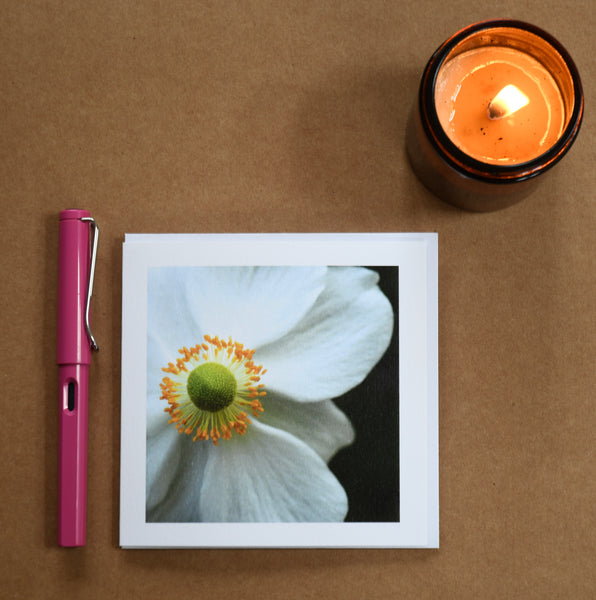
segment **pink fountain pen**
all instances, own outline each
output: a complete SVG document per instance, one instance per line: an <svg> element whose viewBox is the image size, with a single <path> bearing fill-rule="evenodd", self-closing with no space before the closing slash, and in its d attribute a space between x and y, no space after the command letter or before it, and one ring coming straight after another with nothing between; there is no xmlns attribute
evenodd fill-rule
<svg viewBox="0 0 596 600"><path fill-rule="evenodd" d="M89 306L92 293L99 229L87 210L69 209L61 212L59 219L59 257L57 335L57 363L59 367L59 439L58 490L58 544L65 547L84 546L86 542L87 449L88 394L88 372L91 359L91 351L98 348L89 326Z"/></svg>

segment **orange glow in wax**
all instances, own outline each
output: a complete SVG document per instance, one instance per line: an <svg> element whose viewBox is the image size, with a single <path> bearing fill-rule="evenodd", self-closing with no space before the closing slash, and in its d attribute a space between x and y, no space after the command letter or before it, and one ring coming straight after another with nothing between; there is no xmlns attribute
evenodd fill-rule
<svg viewBox="0 0 596 600"><path fill-rule="evenodd" d="M538 60L520 50L498 46L486 46L463 52L444 64L437 75L435 87L435 104L440 123L446 134L459 149L476 160L491 164L514 165L532 160L547 151L560 137L565 125L565 111L560 90L552 76ZM512 93L511 110L503 98Z"/></svg>

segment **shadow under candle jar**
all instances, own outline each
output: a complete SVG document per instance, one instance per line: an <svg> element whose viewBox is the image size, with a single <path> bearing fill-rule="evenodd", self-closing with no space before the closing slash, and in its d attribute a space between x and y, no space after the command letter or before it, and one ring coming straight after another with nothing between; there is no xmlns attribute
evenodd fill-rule
<svg viewBox="0 0 596 600"><path fill-rule="evenodd" d="M414 171L425 186L441 199L464 209L483 212L501 209L516 203L534 191L546 172L558 162L570 148L578 133L583 115L583 96L580 78L573 61L564 48L551 36L537 27L519 21L496 20L474 24L460 31L443 43L430 59L422 76L418 98L407 125L406 140L408 155Z"/></svg>

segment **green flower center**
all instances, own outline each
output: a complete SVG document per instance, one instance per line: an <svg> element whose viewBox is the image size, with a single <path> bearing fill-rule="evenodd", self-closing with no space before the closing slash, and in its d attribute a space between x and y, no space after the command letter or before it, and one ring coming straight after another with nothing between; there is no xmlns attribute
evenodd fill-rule
<svg viewBox="0 0 596 600"><path fill-rule="evenodd" d="M191 401L197 408L214 413L224 409L233 403L236 394L237 386L236 379L227 367L219 363L213 362L206 362L196 367L190 374L187 381L187 391Z"/></svg>
<svg viewBox="0 0 596 600"><path fill-rule="evenodd" d="M166 400L169 406L164 411L170 414L169 423L174 424L178 432L193 436L191 440L211 440L216 447L219 439L230 440L233 433L244 435L251 424L247 411L257 418L264 411L261 400L266 395L265 386L259 379L268 371L253 361L255 351L230 338L226 340L204 334L204 341L190 348L184 347L178 350L181 356L161 369L166 374L160 383L161 399Z"/></svg>

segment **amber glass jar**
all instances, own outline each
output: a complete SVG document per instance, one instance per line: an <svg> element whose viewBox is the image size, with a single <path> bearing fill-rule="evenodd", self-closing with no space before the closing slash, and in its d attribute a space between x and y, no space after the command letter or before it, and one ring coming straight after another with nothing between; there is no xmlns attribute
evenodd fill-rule
<svg viewBox="0 0 596 600"><path fill-rule="evenodd" d="M423 72L418 97L408 123L406 138L407 151L414 171L427 188L440 198L456 206L473 211L492 211L512 205L530 194L543 177L570 149L579 131L583 113L583 93L579 75L572 59L560 43L547 33L530 24L511 20L495 20L474 24L463 29L444 42L432 56ZM553 141L534 157L527 159L522 153L519 161L513 156L487 161L472 155L445 127L445 116L438 113L437 105L438 86L447 69L466 53L482 55L496 52L526 55L539 64L544 72L548 73L560 103L560 126ZM450 98L455 99L457 92Z"/></svg>

